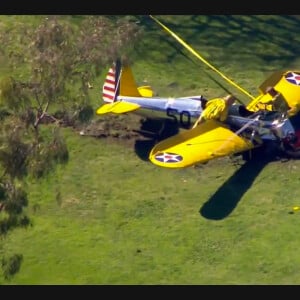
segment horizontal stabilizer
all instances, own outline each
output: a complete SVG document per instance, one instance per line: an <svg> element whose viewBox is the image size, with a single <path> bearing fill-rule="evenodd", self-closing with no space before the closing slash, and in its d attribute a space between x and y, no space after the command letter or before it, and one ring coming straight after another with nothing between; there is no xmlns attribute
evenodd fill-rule
<svg viewBox="0 0 300 300"><path fill-rule="evenodd" d="M139 92L142 97L153 97L153 91L151 87L152 86L141 86L137 88Z"/></svg>
<svg viewBox="0 0 300 300"><path fill-rule="evenodd" d="M130 103L122 101L116 101L118 102L108 103L110 104L105 104L98 108L96 112L98 114L113 113L120 114L133 111L138 109L139 107L140 109L140 105L134 103Z"/></svg>

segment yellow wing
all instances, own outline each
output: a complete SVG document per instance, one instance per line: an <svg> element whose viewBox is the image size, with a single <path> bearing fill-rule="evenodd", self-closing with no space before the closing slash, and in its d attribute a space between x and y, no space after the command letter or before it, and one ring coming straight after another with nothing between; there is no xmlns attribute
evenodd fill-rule
<svg viewBox="0 0 300 300"><path fill-rule="evenodd" d="M256 111L266 105L265 109L272 110L269 104L273 100L271 96L265 92L266 87L270 86L274 87L276 91L280 93L283 101L285 101L290 108L298 107L300 104L300 71L283 71L279 72L275 72L261 84L259 88L261 93L260 95L250 102L247 106L248 110Z"/></svg>
<svg viewBox="0 0 300 300"><path fill-rule="evenodd" d="M151 162L159 166L171 168L181 168L190 166L199 163L203 163L215 158L221 157L252 149L254 146L250 141L237 135L229 129L226 125L215 120L208 120L194 128L180 133L164 140L157 144L151 151L149 158Z"/></svg>

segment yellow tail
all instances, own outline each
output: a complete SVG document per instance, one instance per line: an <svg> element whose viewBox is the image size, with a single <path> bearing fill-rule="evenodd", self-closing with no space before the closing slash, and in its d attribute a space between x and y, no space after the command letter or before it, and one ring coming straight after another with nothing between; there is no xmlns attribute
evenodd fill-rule
<svg viewBox="0 0 300 300"><path fill-rule="evenodd" d="M123 96L142 97L151 97L153 96L153 92L150 86L145 86L137 87L132 71L130 67L131 66L123 66L122 69L120 77L120 89L119 94Z"/></svg>
<svg viewBox="0 0 300 300"><path fill-rule="evenodd" d="M153 96L153 92L150 86L142 86L138 87L136 83L131 69L129 65L122 66L120 60L117 60L112 67L109 68L108 72L103 85L103 93L102 97L105 104L101 105L96 111L97 114L114 113L123 113L132 111L138 109L140 106L136 104L129 103L121 101L119 96L136 97L143 97L148 98Z"/></svg>
<svg viewBox="0 0 300 300"><path fill-rule="evenodd" d="M102 97L104 102L111 103L117 101L119 95L123 96L136 97L153 97L153 92L150 86L142 86L138 87L136 83L131 69L129 65L122 66L120 60L117 60L112 67L110 67L106 76L103 86L103 93Z"/></svg>
<svg viewBox="0 0 300 300"><path fill-rule="evenodd" d="M113 113L120 114L133 111L141 107L140 106L140 105L134 103L130 103L121 101L118 101L106 104L105 104L98 108L96 112L98 114Z"/></svg>

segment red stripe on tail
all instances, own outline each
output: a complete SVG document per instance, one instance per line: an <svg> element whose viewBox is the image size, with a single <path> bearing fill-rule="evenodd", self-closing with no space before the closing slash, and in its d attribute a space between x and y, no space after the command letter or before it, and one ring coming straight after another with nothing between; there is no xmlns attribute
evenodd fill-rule
<svg viewBox="0 0 300 300"><path fill-rule="evenodd" d="M103 100L110 103L114 101L116 92L116 87L115 68L113 67L112 66L109 70L104 83L103 88Z"/></svg>

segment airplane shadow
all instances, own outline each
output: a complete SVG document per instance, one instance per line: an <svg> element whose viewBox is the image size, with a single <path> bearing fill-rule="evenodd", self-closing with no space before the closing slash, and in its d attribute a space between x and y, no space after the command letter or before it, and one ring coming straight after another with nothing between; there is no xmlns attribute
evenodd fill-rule
<svg viewBox="0 0 300 300"><path fill-rule="evenodd" d="M146 139L136 140L134 148L137 155L140 159L147 161L149 160L149 155L151 151L155 144L162 140L179 133L179 126L177 121L171 118L146 118L142 123L141 128L135 131L141 135Z"/></svg>
<svg viewBox="0 0 300 300"><path fill-rule="evenodd" d="M248 189L250 188L254 181L257 176L270 160L253 159L255 160L247 161L217 190L201 208L199 212L202 216L208 219L215 220L220 220L225 218L232 212Z"/></svg>
<svg viewBox="0 0 300 300"><path fill-rule="evenodd" d="M229 215L235 208L242 197L251 186L258 175L267 163L267 161L259 160L253 161L247 161L225 182L223 184L210 198L201 208L199 212L202 216L208 219L217 220L223 219Z"/></svg>
<svg viewBox="0 0 300 300"><path fill-rule="evenodd" d="M277 157L278 153L274 150L268 151L269 147L263 148L256 152L250 160L245 161L243 165L227 180L218 189L199 210L200 215L207 219L216 220L221 220L227 217L236 207L243 196L252 185L258 175L266 165ZM179 132L179 127L175 120L163 118L147 118L143 121L139 130L135 130L145 139L136 140L135 145L135 152L140 159L147 161L149 160L149 154L154 145L160 141L176 134Z"/></svg>

